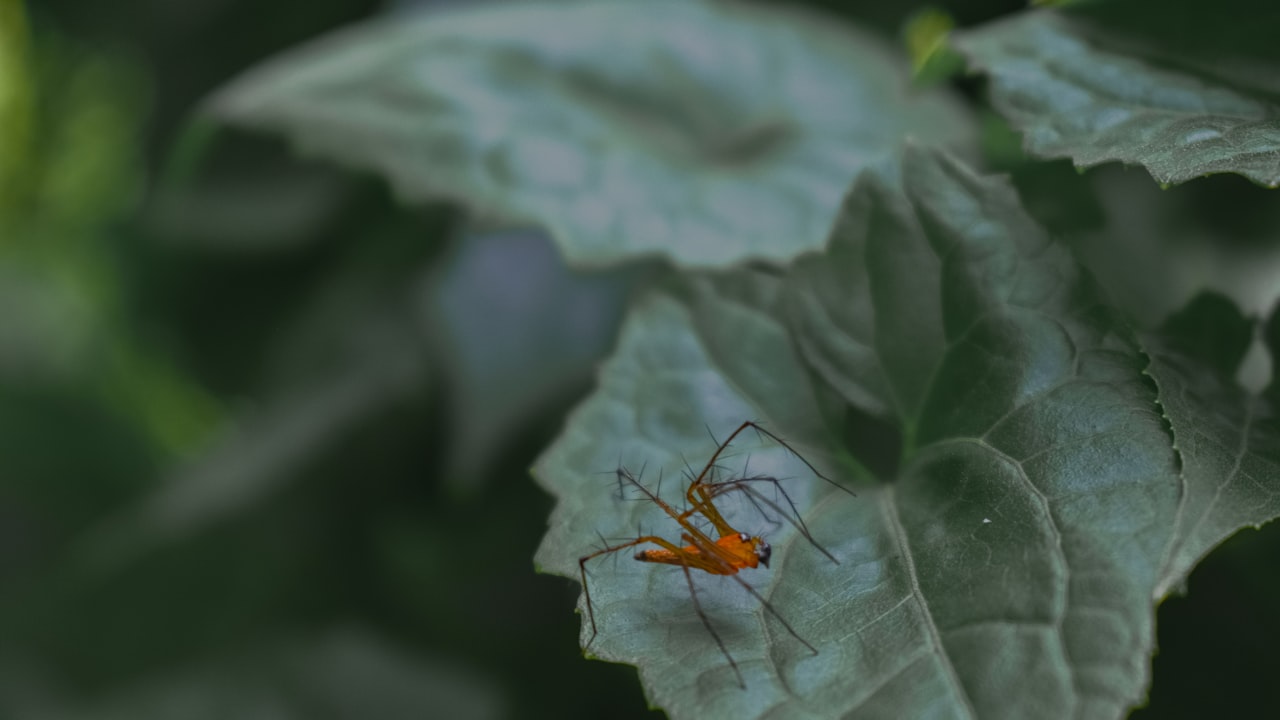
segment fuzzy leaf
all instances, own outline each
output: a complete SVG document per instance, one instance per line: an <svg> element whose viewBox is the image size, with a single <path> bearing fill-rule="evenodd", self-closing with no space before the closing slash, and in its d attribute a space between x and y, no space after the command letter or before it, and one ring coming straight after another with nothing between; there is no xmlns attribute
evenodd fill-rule
<svg viewBox="0 0 1280 720"><path fill-rule="evenodd" d="M821 246L849 181L871 161L892 154L907 133L929 142L968 138L972 127L964 110L939 93L912 93L907 71L883 42L832 20L777 6L687 0L599 1L496 3L413 18L388 18L335 35L254 70L213 97L209 110L228 121L284 133L305 151L385 174L405 200L453 199L507 222L532 222L547 227L571 262L598 264L658 252L692 265L723 265L748 257L784 259Z"/></svg>
<svg viewBox="0 0 1280 720"><path fill-rule="evenodd" d="M1114 161L1144 165L1160 183L1177 183L1210 173L1233 172L1272 188L1280 184L1280 49L1275 37L1280 10L1247 0L1227 0L1217 3L1170 3L1162 0L1096 3L1067 11L1039 10L1002 20L956 36L956 42L974 68L990 75L992 103L1025 135L1026 149L1043 157L1070 157L1079 167Z"/></svg>
<svg viewBox="0 0 1280 720"><path fill-rule="evenodd" d="M445 475L458 491L475 491L494 457L492 450L570 389L585 386L599 360L605 356L619 325L628 292L639 275L636 266L589 274L571 272L543 234L529 232L469 236L446 263L440 281L431 294L427 312L442 330L446 371L451 379L452 433Z"/></svg>
<svg viewBox="0 0 1280 720"><path fill-rule="evenodd" d="M840 561L834 565L785 525L776 529L748 506L734 515L739 530L768 533L775 550L772 570L742 573L820 654L814 657L756 602L728 578L697 576L699 600L747 677L744 691L696 615L679 569L638 564L627 557L592 561L592 592L600 632L588 650L606 659L637 664L652 700L675 717L1118 717L1143 697L1154 640L1153 598L1180 493L1172 444L1136 341L1103 305L1073 259L1026 216L1006 181L976 177L953 159L910 149L901 174L867 176L855 187L827 254L809 256L781 281L749 276L690 281L690 287L654 296L631 316L597 391L572 417L566 431L535 465L535 475L559 500L536 561L546 570L572 577L598 531L611 540L650 531L676 539L680 532L648 503L621 503L607 473L620 462L653 480L665 469L667 497L675 498L683 456L696 468L714 447L701 427L704 420L719 438L743 419L761 419L842 483L858 486L856 499L829 489L777 448L750 437L722 464L727 472L781 476L814 537ZM905 437L901 464L886 484L869 483L825 408L872 397ZM822 312L832 319L826 331L849 334L832 352L819 343L791 345L785 335L798 314ZM812 384L823 376L819 355L842 382ZM840 352L854 346L865 351L850 365Z"/></svg>

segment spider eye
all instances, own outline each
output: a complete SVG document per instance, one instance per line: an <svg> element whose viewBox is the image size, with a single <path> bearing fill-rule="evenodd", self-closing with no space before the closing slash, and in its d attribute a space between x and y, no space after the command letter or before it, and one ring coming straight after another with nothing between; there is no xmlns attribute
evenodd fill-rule
<svg viewBox="0 0 1280 720"><path fill-rule="evenodd" d="M743 533L739 533L739 537L740 541L745 543L750 541L750 537L747 534Z"/></svg>

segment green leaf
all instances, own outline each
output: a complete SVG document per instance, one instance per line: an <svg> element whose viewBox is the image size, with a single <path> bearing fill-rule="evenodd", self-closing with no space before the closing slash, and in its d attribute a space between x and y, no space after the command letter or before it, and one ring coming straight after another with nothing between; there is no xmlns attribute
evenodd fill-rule
<svg viewBox="0 0 1280 720"><path fill-rule="evenodd" d="M629 467L655 487L660 469L667 477L661 488L667 499L676 502L677 478L685 463L701 464L715 447L707 432L723 438L745 419L758 418L793 441L804 440L818 418L812 397L803 394L804 370L787 343L784 328L769 314L737 302L711 282L697 282L688 291L695 305L693 309L668 294L653 295L635 309L623 329L617 353L601 369L601 388L574 413L565 432L534 466L538 481L560 499L535 562L545 570L577 578L577 557L591 551L599 538L633 538L641 528L673 534L653 505L620 500L611 471L620 464ZM602 658L639 665L651 700L675 718L709 714L706 702L715 696L722 714L754 713L786 697L767 660L771 648L763 643L763 618L751 599L723 583L697 579L701 599L743 669L750 691L740 692L734 674L693 613L682 574L637 566L626 557L615 564L604 559L591 565L593 597L600 633L588 650ZM797 548L793 558L786 536L769 538L777 549L774 565L807 587L832 569L827 560ZM798 472L777 449L751 443L750 465L757 469L775 468L779 477ZM721 320L710 330L737 349L704 342L698 335L698 310ZM789 638L779 638L776 651L790 663L809 657L803 646ZM800 507L810 507L821 493L818 487L802 484L787 490ZM798 418L795 424L775 423L769 409ZM846 534L815 531L822 542L844 540ZM812 640L814 627L800 623L800 633ZM795 607L777 606L795 624ZM772 588L752 579L761 592L772 593ZM590 625L583 623L583 643L590 637ZM738 470L743 457L732 459Z"/></svg>
<svg viewBox="0 0 1280 720"><path fill-rule="evenodd" d="M535 475L559 500L536 560L545 570L576 578L578 557L590 552L597 531L611 540L650 531L676 539L679 531L648 503L620 503L609 472L620 463L636 471L646 462L649 482L665 469L669 499L684 459L697 468L714 448L701 426L704 420L718 438L744 419L760 419L840 482L857 486L856 499L827 488L775 446L749 439L721 464L727 473L766 472L782 477L813 537L840 561L835 566L788 527L774 528L749 508L740 509L735 528L768 534L775 549L773 570L742 573L820 654L813 657L756 602L728 579L698 577L699 600L747 677L745 692L693 611L681 572L620 559L592 561L592 594L600 632L588 650L604 659L637 664L650 698L674 717L846 716L887 717L1117 717L1143 698L1154 640L1153 601L1180 494L1175 454L1136 340L1104 305L1071 256L1028 218L1007 181L976 177L953 159L909 149L902 173L866 176L855 186L827 252L802 259L789 276L770 282L754 276L691 280L688 288L650 298L633 313L596 392L572 417L563 435L535 465ZM905 437L900 467L884 484L869 483L825 408L869 400ZM844 333L823 345L821 334ZM793 324L800 343L787 341Z"/></svg>
<svg viewBox="0 0 1280 720"><path fill-rule="evenodd" d="M1218 294L1204 294L1168 321L1160 333L1145 337L1152 359L1148 371L1160 387L1161 403L1172 428L1181 460L1183 489L1175 525L1175 542L1171 545L1156 595L1161 598L1181 585L1196 563L1213 548L1244 526L1258 527L1280 515L1280 434L1270 399L1249 394L1232 381L1253 333L1253 322L1242 316L1233 303Z"/></svg>
<svg viewBox="0 0 1280 720"><path fill-rule="evenodd" d="M794 9L725 2L604 0L590 3L544 2L499 3L412 18L394 17L349 30L255 69L213 97L208 110L223 119L286 134L303 150L384 174L406 200L452 199L505 222L537 223L549 229L568 259L578 263L605 263L643 254L665 254L687 265L716 266L747 258L786 259L822 244L849 181L875 159L891 155L908 133L927 141L959 141L971 135L968 115L945 95L910 93L907 70L883 42L838 22Z"/></svg>
<svg viewBox="0 0 1280 720"><path fill-rule="evenodd" d="M1176 5L1160 0L1096 3L1068 11L1032 11L956 35L956 43L975 68L991 76L991 101L1024 135L1027 150L1045 157L1070 157L1079 167L1114 161L1144 165L1160 183L1178 183L1209 173L1235 172L1271 188L1280 184L1280 44L1275 42L1275 28L1280 26L1280 14L1275 6L1265 8L1248 0Z"/></svg>
<svg viewBox="0 0 1280 720"><path fill-rule="evenodd" d="M954 19L946 12L934 7L925 7L914 13L905 23L902 30L902 38L911 60L915 82L924 87L949 80L963 71L964 61L947 42L948 35L954 28Z"/></svg>
<svg viewBox="0 0 1280 720"><path fill-rule="evenodd" d="M6 0L0 3L0 129L0 157L5 159L0 168L0 228L5 227L15 210L21 211L20 202L26 200L23 174L30 162L36 99L36 79L29 66L29 36L23 3Z"/></svg>

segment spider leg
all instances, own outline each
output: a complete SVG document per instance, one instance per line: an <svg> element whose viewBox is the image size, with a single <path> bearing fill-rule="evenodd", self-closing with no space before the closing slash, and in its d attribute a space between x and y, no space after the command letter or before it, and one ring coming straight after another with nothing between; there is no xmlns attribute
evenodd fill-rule
<svg viewBox="0 0 1280 720"><path fill-rule="evenodd" d="M695 611L703 624L715 641L722 653L728 661L736 676L740 687L745 690L746 686L745 681L737 664L733 658L719 634L711 623L702 608L687 564L681 565L688 586Z"/></svg>
<svg viewBox="0 0 1280 720"><path fill-rule="evenodd" d="M809 543L835 564L840 564L837 558L816 541L791 499L781 487L777 479L767 476L758 476L751 478L740 478L715 485L711 493L711 498L720 497L736 490L746 493L753 503L762 503L771 508L795 527ZM781 491L789 506L790 513L778 503L770 499L748 484L752 482L771 482Z"/></svg>
<svg viewBox="0 0 1280 720"><path fill-rule="evenodd" d="M746 421L737 427L717 448L699 474L692 479L686 491L686 499L690 506L683 514L684 518L694 513L701 513L713 524L722 536L736 531L724 519L711 501L713 496L706 488L719 484L714 480L714 470L720 467L717 463L726 450L741 433L749 427L754 428L757 433L770 437L803 462L813 473L829 483L836 484L831 480L823 475L791 446L753 421ZM707 431L714 441L715 437L708 426Z"/></svg>
<svg viewBox="0 0 1280 720"><path fill-rule="evenodd" d="M790 634L809 649L814 655L818 655L818 650L802 637L798 633L784 617L753 587L738 575L730 559L723 557L720 548L708 545L688 535L683 535L682 539L693 544L700 550L703 568L715 574L723 574L729 576L746 590L764 606L766 610L778 620ZM718 562L705 562L713 559ZM724 568L718 572L717 568Z"/></svg>
<svg viewBox="0 0 1280 720"><path fill-rule="evenodd" d="M718 557L701 558L661 537L650 535L643 535L632 540L611 546L607 545L603 548L579 558L580 577L587 606L592 633L584 647L590 646L598 634L598 629L594 616L594 610L586 572L586 563L595 558L647 543L653 543L669 551L681 559L679 564L687 569L690 565L715 574L723 574L723 561ZM693 542L699 548L715 545L699 532L699 539Z"/></svg>
<svg viewBox="0 0 1280 720"><path fill-rule="evenodd" d="M817 649L797 633L787 620L781 616L763 596L748 583L735 574L730 576L739 584L758 600L759 600L766 610L776 618L793 637L803 644L815 655L819 654Z"/></svg>
<svg viewBox="0 0 1280 720"><path fill-rule="evenodd" d="M668 503L642 484L637 478L624 468L619 468L617 471L619 482L628 482L641 492L645 497L660 507L663 511L687 530L711 542L709 538L699 529L692 526L688 519L691 511L678 512ZM718 523L716 528L723 530ZM715 513L713 505L710 512ZM732 528L728 528L728 532L733 532Z"/></svg>
<svg viewBox="0 0 1280 720"><path fill-rule="evenodd" d="M765 435L775 441L803 463L814 475L851 496L856 498L856 493L844 486L836 482L822 473L809 461L793 447L777 435L763 427L755 421L746 421L735 432L731 439L748 426L753 428L756 433Z"/></svg>

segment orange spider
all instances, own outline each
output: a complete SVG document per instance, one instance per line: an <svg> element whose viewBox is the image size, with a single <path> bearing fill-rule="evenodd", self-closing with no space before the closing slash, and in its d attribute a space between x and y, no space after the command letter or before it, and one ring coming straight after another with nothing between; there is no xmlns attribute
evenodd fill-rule
<svg viewBox="0 0 1280 720"><path fill-rule="evenodd" d="M659 546L637 552L634 557L640 561L680 566L684 573L696 613L730 664L741 688L747 687L736 662L701 608L690 572L691 567L711 574L731 577L754 597L798 640L814 654L819 653L756 590L738 576L740 570L769 565L772 548L763 538L738 531L724 519L713 501L732 492L742 492L759 510L762 502L784 517L816 548L834 563L839 564L835 557L815 541L777 477L762 475L715 481L713 476L718 458L740 433L750 427L774 440L802 461L814 475L852 496L853 492L826 477L783 440L754 422L748 421L741 424L717 449L699 474L692 477L685 494L689 509L679 512L647 488L625 468L616 469L618 480L639 489L645 497L655 503L682 527L679 544L655 535L644 535L614 546L608 545L579 559L580 573L592 631L586 646L590 646L598 633L585 568L588 560L647 543ZM771 482L786 500L790 512L758 491L753 485ZM718 537L713 537L699 528L692 520L699 516L713 526Z"/></svg>

